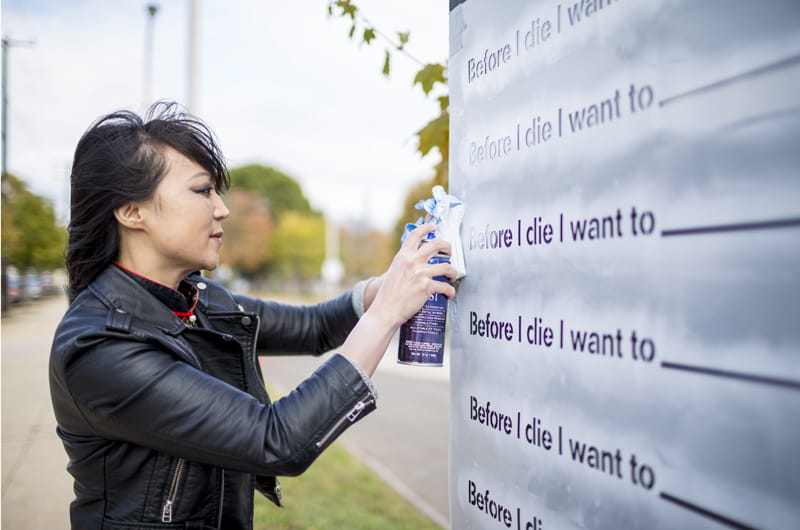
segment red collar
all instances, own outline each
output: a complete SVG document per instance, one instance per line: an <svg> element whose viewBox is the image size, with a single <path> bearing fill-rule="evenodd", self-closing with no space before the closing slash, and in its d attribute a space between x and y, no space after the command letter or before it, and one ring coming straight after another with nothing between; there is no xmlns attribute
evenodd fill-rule
<svg viewBox="0 0 800 530"><path fill-rule="evenodd" d="M122 266L117 261L111 262L126 273L139 284L163 303L170 309L173 314L180 318L189 325L194 325L196 318L194 313L198 300L198 296L197 289L188 281L182 280L177 290L150 279Z"/></svg>

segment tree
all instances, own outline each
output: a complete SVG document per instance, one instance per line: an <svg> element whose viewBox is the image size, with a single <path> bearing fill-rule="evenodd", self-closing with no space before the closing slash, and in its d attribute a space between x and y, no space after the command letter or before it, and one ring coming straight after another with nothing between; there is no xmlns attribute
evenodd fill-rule
<svg viewBox="0 0 800 530"><path fill-rule="evenodd" d="M251 280L257 280L259 275L268 274L277 279L289 279L303 282L319 276L324 258L324 221L321 213L312 208L299 183L290 176L276 169L258 164L250 164L230 170L232 190L227 199L231 210L231 217L226 223L226 241L223 262L236 269ZM243 213L238 212L239 208L245 209Z"/></svg>
<svg viewBox="0 0 800 530"><path fill-rule="evenodd" d="M407 223L415 223L420 217L424 217L425 212L420 210L416 210L415 206L420 200L424 200L431 197L431 188L437 183L433 178L430 180L422 181L413 186L408 192L404 200L401 216L396 222L393 229L391 242L393 251L399 250L401 236Z"/></svg>
<svg viewBox="0 0 800 530"><path fill-rule="evenodd" d="M250 164L230 170L232 189L248 190L263 199L277 221L281 218L286 211L294 211L309 215L314 212L299 183L288 175L274 168L256 164Z"/></svg>
<svg viewBox="0 0 800 530"><path fill-rule="evenodd" d="M232 190L225 198L226 202L231 214L224 224L225 235L220 260L224 264L238 271L250 280L264 272L272 257L271 242L274 226L272 216L263 199L249 191L241 190Z"/></svg>
<svg viewBox="0 0 800 530"><path fill-rule="evenodd" d="M63 266L67 236L65 228L58 223L52 205L45 199L29 191L22 180L8 173L3 181L5 185L2 196L2 249L3 259L7 265L13 265L22 271L32 267L39 270L51 270Z"/></svg>
<svg viewBox="0 0 800 530"><path fill-rule="evenodd" d="M362 224L350 226L342 226L340 233L341 256L348 280L357 281L368 277L379 275L386 271L395 253L391 251L390 235L383 231L366 229Z"/></svg>
<svg viewBox="0 0 800 530"><path fill-rule="evenodd" d="M381 72L388 77L391 72L392 53L400 53L421 67L415 76L412 85L419 84L426 96L434 96L438 102L439 113L415 133L418 138L417 151L424 157L433 151L438 151L441 160L434 166L434 173L431 178L417 184L408 193L405 199L401 217L396 223L391 244L393 249L399 248L399 238L406 223L417 219L407 219L417 201L430 198L433 185L441 185L447 189L448 185L449 157L449 96L447 92L447 63L424 63L409 53L406 47L410 38L410 32L395 31L396 39L375 27L363 14L359 7L350 0L328 0L328 12L330 16L336 15L350 21L349 37L353 40L358 34L361 43L371 45L373 41L380 40L384 43L384 60Z"/></svg>
<svg viewBox="0 0 800 530"><path fill-rule="evenodd" d="M337 15L350 21L349 38L353 39L357 34L360 38L360 42L369 45L378 40L384 43L384 59L381 71L383 75L389 76L391 71L392 53L400 53L421 67L415 76L412 85L419 84L426 96L430 96L436 87L444 91L444 95L438 96L439 114L416 132L419 141L417 149L424 158L433 148L437 149L441 157L440 162L435 166L434 183L446 186L449 152L449 97L447 93L447 67L445 63L424 63L408 52L406 47L410 39L410 32L395 31L393 37L375 27L363 14L359 7L350 0L329 0L327 8L329 16Z"/></svg>
<svg viewBox="0 0 800 530"><path fill-rule="evenodd" d="M306 214L296 211L286 211L280 221L272 239L272 247L275 271L287 279L303 282L319 277L325 253L325 234L324 219L318 215Z"/></svg>

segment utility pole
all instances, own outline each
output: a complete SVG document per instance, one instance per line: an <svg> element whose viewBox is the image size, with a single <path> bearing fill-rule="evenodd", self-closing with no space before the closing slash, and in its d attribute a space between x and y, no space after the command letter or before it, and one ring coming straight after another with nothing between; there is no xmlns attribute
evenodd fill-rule
<svg viewBox="0 0 800 530"><path fill-rule="evenodd" d="M197 114L196 102L197 60L197 44L198 22L198 4L197 0L189 0L188 41L188 64L187 87L187 107L190 113Z"/></svg>
<svg viewBox="0 0 800 530"><path fill-rule="evenodd" d="M4 197L8 191L7 176L7 142L8 120L8 49L14 46L23 47L31 47L35 45L35 41L25 40L15 40L3 35L2 40L2 95L1 110L2 114L1 135L1 151L0 155L2 159L0 171L0 192ZM0 266L2 277L0 284L1 297L0 308L4 311L8 308L7 283L7 261L4 253L0 258Z"/></svg>
<svg viewBox="0 0 800 530"><path fill-rule="evenodd" d="M31 47L35 45L35 41L25 40L15 40L4 36L2 39L2 171L3 193L6 191L5 181L7 173L7 150L8 110L8 90L7 85L8 81L8 49L15 46L20 47Z"/></svg>
<svg viewBox="0 0 800 530"><path fill-rule="evenodd" d="M152 102L152 81L154 37L154 28L155 16L158 11L158 5L150 3L147 7L148 16L146 24L144 74L143 99L143 106L144 110L148 109Z"/></svg>
<svg viewBox="0 0 800 530"><path fill-rule="evenodd" d="M338 289L345 273L344 266L339 257L340 253L340 228L331 218L325 218L325 234L326 238L325 253L325 258L322 267L321 273L326 296L333 296Z"/></svg>

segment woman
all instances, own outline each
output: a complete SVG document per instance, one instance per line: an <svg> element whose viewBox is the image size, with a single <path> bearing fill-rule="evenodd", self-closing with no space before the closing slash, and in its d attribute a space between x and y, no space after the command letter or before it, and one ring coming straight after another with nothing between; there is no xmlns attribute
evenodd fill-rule
<svg viewBox="0 0 800 530"><path fill-rule="evenodd" d="M51 354L50 381L58 432L67 451L76 497L71 506L72 528L252 528L254 488L280 506L280 491L276 475L298 475L345 429L374 409L376 396L370 378L399 325L413 315L434 292L454 296L453 286L432 279L437 276L456 277L450 264L427 264L429 258L450 248L444 240L418 245L434 227L425 224L410 234L384 275L358 284L352 291L336 299L311 307L291 307L234 294L196 272L216 268L228 211L220 195L230 184L220 151L206 125L180 112L174 104L157 104L145 120L127 111L106 115L89 128L79 142L74 157L67 266L71 304L57 330ZM263 386L256 354L290 352L320 354L337 347L339 351L287 396L272 404Z"/></svg>

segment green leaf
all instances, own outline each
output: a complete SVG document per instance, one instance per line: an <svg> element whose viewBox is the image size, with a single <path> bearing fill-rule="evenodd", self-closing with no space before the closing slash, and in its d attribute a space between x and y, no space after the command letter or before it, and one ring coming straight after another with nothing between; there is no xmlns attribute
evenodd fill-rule
<svg viewBox="0 0 800 530"><path fill-rule="evenodd" d="M430 150L435 147L439 149L440 153L447 153L449 138L449 113L444 112L436 118L432 120L416 133L419 139L418 150L422 156L427 155Z"/></svg>
<svg viewBox="0 0 800 530"><path fill-rule="evenodd" d="M350 0L340 0L335 3L341 10L340 16L350 16L351 20L355 20L355 15L357 10L357 6L351 4Z"/></svg>
<svg viewBox="0 0 800 530"><path fill-rule="evenodd" d="M408 43L410 32L397 32L398 39L400 43L398 47L396 48L399 50L403 50L404 46Z"/></svg>
<svg viewBox="0 0 800 530"><path fill-rule="evenodd" d="M420 83L425 95L429 94L432 89L434 84L438 82L446 85L444 75L444 66L439 63L429 63L422 68L415 76L413 84Z"/></svg>
<svg viewBox="0 0 800 530"><path fill-rule="evenodd" d="M364 30L363 37L363 41L367 43L368 44L370 44L371 40L375 39L376 36L374 28L367 28Z"/></svg>
<svg viewBox="0 0 800 530"><path fill-rule="evenodd" d="M352 39L354 35L356 27L356 25L357 24L353 23L349 31L348 37Z"/></svg>
<svg viewBox="0 0 800 530"><path fill-rule="evenodd" d="M382 70L383 75L387 76L388 77L390 73L390 53L388 49L385 50L385 55L384 62Z"/></svg>
<svg viewBox="0 0 800 530"><path fill-rule="evenodd" d="M439 102L440 106L440 110L443 112L447 111L449 107L449 95L444 95L446 96L441 96L437 98Z"/></svg>

